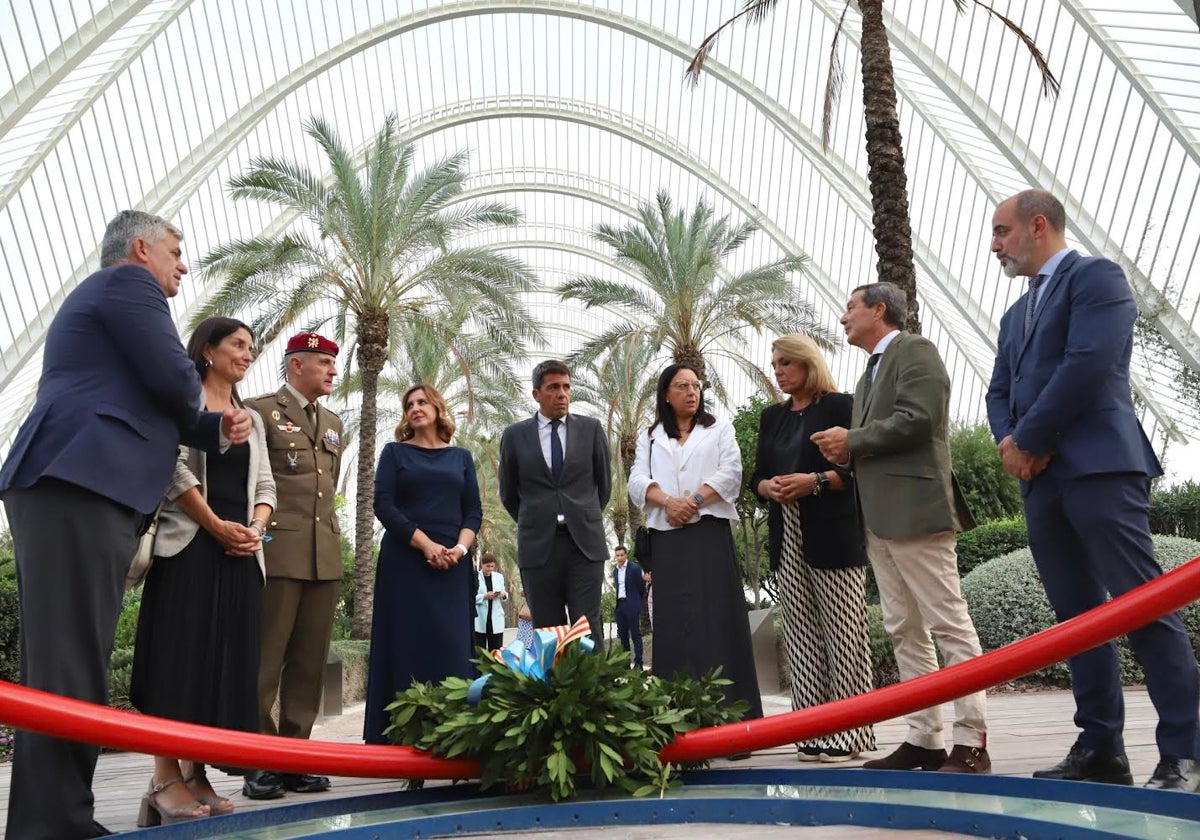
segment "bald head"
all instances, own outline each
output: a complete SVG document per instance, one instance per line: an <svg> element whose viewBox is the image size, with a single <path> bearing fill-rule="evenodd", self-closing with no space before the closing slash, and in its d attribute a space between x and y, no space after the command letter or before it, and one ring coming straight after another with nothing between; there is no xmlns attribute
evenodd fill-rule
<svg viewBox="0 0 1200 840"><path fill-rule="evenodd" d="M1066 213L1062 203L1047 191L1034 189L1020 192L1000 203L993 216L991 249L1001 263L1004 273L1010 277L1033 277L1053 255L1065 247Z"/></svg>

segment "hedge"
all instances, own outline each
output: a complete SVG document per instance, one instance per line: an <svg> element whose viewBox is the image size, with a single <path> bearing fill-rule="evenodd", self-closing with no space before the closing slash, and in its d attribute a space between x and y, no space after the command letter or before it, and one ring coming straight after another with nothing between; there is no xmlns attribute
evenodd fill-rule
<svg viewBox="0 0 1200 840"><path fill-rule="evenodd" d="M1026 547L985 563L963 578L962 587L984 651L993 650L1052 626L1056 621L1035 568L1030 550ZM1200 554L1200 541L1185 538L1157 535L1154 539L1156 557L1165 570L1170 570ZM1119 645L1123 685L1140 684L1144 678L1126 639L1122 639ZM1069 671L1065 662L1060 662L1032 674L1027 678L1060 687L1069 686ZM1194 649L1200 651L1200 603L1194 603L1181 611Z"/></svg>

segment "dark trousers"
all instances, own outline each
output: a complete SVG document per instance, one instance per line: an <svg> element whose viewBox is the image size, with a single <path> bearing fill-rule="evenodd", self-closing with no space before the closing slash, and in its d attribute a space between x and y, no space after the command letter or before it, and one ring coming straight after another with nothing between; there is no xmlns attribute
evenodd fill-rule
<svg viewBox="0 0 1200 840"><path fill-rule="evenodd" d="M1150 479L1135 474L1102 474L1065 481L1038 478L1030 486L1025 505L1031 549L1049 600L1060 623L1104 603L1108 594L1116 597L1162 575L1154 556L1148 521ZM1130 644L1145 673L1147 691L1159 715L1156 738L1161 757L1200 758L1200 672L1185 627L1175 612L1129 634ZM1069 659L1080 745L1102 752L1123 753L1124 708L1116 643L1111 642Z"/></svg>
<svg viewBox="0 0 1200 840"><path fill-rule="evenodd" d="M634 654L634 662L637 667L643 667L643 644L639 621L641 602L630 598L624 598L617 601L615 612L615 619L618 638L622 647L627 653L630 649L630 638L631 636Z"/></svg>
<svg viewBox="0 0 1200 840"><path fill-rule="evenodd" d="M483 647L489 651L500 649L503 645L503 633L481 633L477 631L473 633L476 647Z"/></svg>
<svg viewBox="0 0 1200 840"><path fill-rule="evenodd" d="M21 683L29 687L102 705L108 702L108 669L124 591L124 580L146 517L130 509L80 487L52 480L42 480L29 489L7 491L4 501L14 543L20 610ZM15 840L73 840L97 836L93 815L92 780L100 748L18 730L15 740L6 836Z"/></svg>
<svg viewBox="0 0 1200 840"><path fill-rule="evenodd" d="M583 554L565 528L559 528L556 532L554 544L550 559L543 567L521 568L521 575L534 626L538 628L574 623L580 616L586 616L589 622L592 637L598 648L602 644L603 630L600 615L600 596L602 587L604 563L592 561Z"/></svg>

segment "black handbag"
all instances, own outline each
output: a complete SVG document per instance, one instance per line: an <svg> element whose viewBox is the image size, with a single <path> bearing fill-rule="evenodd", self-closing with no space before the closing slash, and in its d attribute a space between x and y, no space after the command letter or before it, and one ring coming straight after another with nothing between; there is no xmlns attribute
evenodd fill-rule
<svg viewBox="0 0 1200 840"><path fill-rule="evenodd" d="M643 523L636 530L634 534L634 556L637 563L646 571L650 571L652 563L650 536L650 529ZM648 465L649 463L649 477L653 479L652 470L653 438L650 437Z"/></svg>

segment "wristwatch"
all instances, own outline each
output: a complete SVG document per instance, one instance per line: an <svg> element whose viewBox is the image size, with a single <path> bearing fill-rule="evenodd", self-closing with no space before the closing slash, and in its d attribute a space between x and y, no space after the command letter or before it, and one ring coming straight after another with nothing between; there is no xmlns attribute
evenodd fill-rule
<svg viewBox="0 0 1200 840"><path fill-rule="evenodd" d="M697 492L697 493L692 494L691 498L699 508L703 507L704 502L704 498L701 493Z"/></svg>

